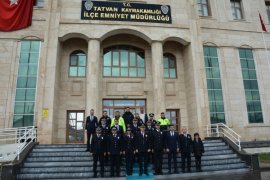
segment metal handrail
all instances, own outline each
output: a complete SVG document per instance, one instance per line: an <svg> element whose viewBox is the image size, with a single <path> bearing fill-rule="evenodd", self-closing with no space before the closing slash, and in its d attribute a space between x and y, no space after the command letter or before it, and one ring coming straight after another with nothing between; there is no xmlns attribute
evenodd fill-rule
<svg viewBox="0 0 270 180"><path fill-rule="evenodd" d="M227 138L239 148L239 151L241 151L241 136L234 131L226 125L223 123L217 123L215 124L211 124L206 126L206 133L207 137L225 137Z"/></svg>
<svg viewBox="0 0 270 180"><path fill-rule="evenodd" d="M32 126L27 126L29 127L11 128L0 129L0 144L15 144L16 146L16 155L14 158L18 157L17 158L17 160L19 160L20 154L23 150L29 146L31 142L35 142L37 139L37 131L36 127ZM11 154L10 152L6 152L6 155L10 155Z"/></svg>

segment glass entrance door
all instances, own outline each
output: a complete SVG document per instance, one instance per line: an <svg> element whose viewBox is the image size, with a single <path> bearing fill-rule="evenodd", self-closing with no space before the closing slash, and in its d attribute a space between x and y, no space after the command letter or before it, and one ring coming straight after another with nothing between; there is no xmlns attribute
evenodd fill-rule
<svg viewBox="0 0 270 180"><path fill-rule="evenodd" d="M181 127L180 126L180 116L179 109L167 109L166 112L166 118L168 118L170 120L171 124L174 124L176 128L177 131L180 131Z"/></svg>
<svg viewBox="0 0 270 180"><path fill-rule="evenodd" d="M105 99L107 100L103 100L103 110L106 110L111 118L115 117L114 116L115 111L119 111L122 116L125 111L126 106L127 107L130 107L130 110L133 114L137 113L142 114L146 113L146 102L145 100L137 99L129 99L125 100L113 99Z"/></svg>
<svg viewBox="0 0 270 180"><path fill-rule="evenodd" d="M84 119L85 119L84 115L84 111L67 111L67 134L66 139L67 143L84 143Z"/></svg>

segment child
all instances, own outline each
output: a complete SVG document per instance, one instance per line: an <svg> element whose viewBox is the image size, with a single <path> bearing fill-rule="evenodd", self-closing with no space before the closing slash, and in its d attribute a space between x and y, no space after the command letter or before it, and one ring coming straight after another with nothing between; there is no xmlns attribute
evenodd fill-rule
<svg viewBox="0 0 270 180"><path fill-rule="evenodd" d="M194 135L193 148L193 152L195 157L196 169L197 172L202 172L201 167L201 157L204 152L204 148L203 141L202 143L200 136L199 138L199 133L195 133Z"/></svg>

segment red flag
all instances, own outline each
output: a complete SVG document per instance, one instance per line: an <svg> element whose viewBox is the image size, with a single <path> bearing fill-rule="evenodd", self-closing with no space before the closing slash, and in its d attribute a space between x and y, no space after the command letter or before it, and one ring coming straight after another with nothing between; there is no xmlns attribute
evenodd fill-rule
<svg viewBox="0 0 270 180"><path fill-rule="evenodd" d="M266 27L260 14L259 12L259 14L260 19L262 30L263 32L267 32Z"/></svg>
<svg viewBox="0 0 270 180"><path fill-rule="evenodd" d="M32 21L33 6L35 0L0 0L0 31L10 31L22 29L27 27L31 25Z"/></svg>

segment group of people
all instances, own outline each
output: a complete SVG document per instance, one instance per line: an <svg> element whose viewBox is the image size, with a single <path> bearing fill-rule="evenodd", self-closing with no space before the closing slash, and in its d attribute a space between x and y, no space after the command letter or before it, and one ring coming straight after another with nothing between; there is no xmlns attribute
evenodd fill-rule
<svg viewBox="0 0 270 180"><path fill-rule="evenodd" d="M97 166L98 160L100 165L100 173L101 177L104 177L104 165L110 161L110 177L120 177L120 165L122 161L122 158L125 158L126 172L127 175L132 175L133 171L133 163L137 160L139 167L139 176L143 174L148 175L148 164L153 162L154 168L154 174L157 175L163 174L162 170L163 158L164 153L168 153L168 174L172 173L171 163L173 159L174 173L178 173L177 166L177 154L181 152L181 164L182 172L191 172L191 154L193 153L195 157L196 171L201 171L201 157L204 152L204 147L198 133L194 133L194 141L188 132L186 127L181 128L182 134L175 132L175 125L171 124L169 119L166 118L164 113L162 111L160 119L154 120L154 114L150 112L149 119L146 113L143 120L138 113L132 114L129 107L127 107L124 114L121 117L118 111L115 112L115 117L111 119L107 114L107 111L103 111L103 115L99 120L94 114L94 110L90 109L90 114L86 119L85 127L87 134L87 147L86 151L90 151L93 155L93 167L94 177L97 177Z"/></svg>

